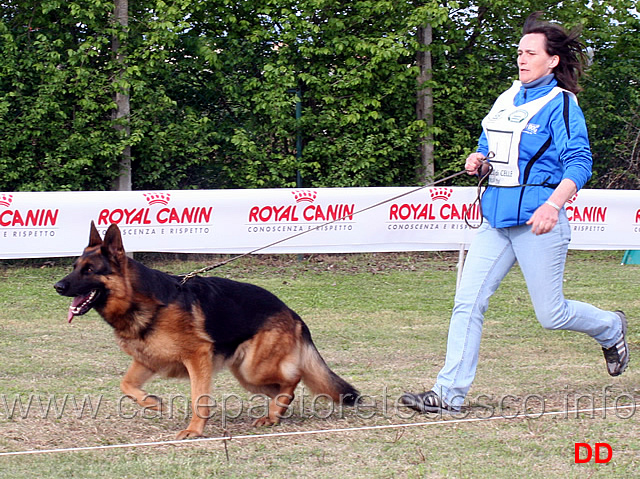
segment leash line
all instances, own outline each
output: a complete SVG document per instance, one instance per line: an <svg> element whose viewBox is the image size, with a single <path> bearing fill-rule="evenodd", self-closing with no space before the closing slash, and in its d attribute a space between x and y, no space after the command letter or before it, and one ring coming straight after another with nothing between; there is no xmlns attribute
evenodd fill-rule
<svg viewBox="0 0 640 479"><path fill-rule="evenodd" d="M235 256L221 262L195 270L183 276L181 285L186 283L190 279L196 276L207 272L249 255L251 255L263 250L327 226L337 222L375 208L384 204L414 193L426 188L431 187L465 174L467 170L462 170L448 176L421 186L387 199L383 200L352 213L330 221L322 223L306 230L254 249L245 253ZM488 173L480 178L478 189L488 176Z"/></svg>
<svg viewBox="0 0 640 479"><path fill-rule="evenodd" d="M616 406L558 411L554 411L532 414L516 414L512 416L493 416L476 418L456 419L451 419L413 423L391 424L384 425L326 429L322 430L297 431L235 436L230 435L189 439L104 445L100 446L90 446L54 449L31 450L8 452L1 452L0 457L75 452L85 452L115 449L126 449L140 447L150 447L174 445L187 445L199 443L223 441L225 443L231 440L269 439L276 438L353 432L403 429L417 427L421 427L470 423L478 423L502 420L527 419L538 419L545 416L555 416L586 413L592 414L612 410L618 411L628 409L636 410L636 403L625 406Z"/></svg>

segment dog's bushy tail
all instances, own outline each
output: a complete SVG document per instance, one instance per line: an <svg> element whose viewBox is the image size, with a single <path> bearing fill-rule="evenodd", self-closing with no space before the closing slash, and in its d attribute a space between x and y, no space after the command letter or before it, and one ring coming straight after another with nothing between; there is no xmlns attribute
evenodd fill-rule
<svg viewBox="0 0 640 479"><path fill-rule="evenodd" d="M302 380L314 395L327 395L336 403L352 406L356 404L360 399L360 395L359 391L346 381L331 370L318 351L313 342L307 328L305 327L301 369L302 373Z"/></svg>

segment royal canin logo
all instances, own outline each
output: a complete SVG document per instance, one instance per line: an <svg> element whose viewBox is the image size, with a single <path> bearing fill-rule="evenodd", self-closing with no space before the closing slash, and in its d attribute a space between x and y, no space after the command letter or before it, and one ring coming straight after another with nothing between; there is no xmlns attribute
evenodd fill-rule
<svg viewBox="0 0 640 479"><path fill-rule="evenodd" d="M316 204L316 200L318 196L318 192L314 190L292 190L292 194L296 204L266 205L256 205L251 207L249 211L248 218L249 223L258 224L289 222L319 222L345 220L352 220L355 208L355 204L338 203L326 205Z"/></svg>
<svg viewBox="0 0 640 479"><path fill-rule="evenodd" d="M296 203L306 202L310 203L314 202L317 196L317 192L312 190L295 190L291 192L295 199Z"/></svg>
<svg viewBox="0 0 640 479"><path fill-rule="evenodd" d="M606 223L607 207L599 206L582 206L574 205L578 197L578 193L576 193L567 201L566 210L569 221L576 223Z"/></svg>
<svg viewBox="0 0 640 479"><path fill-rule="evenodd" d="M14 209L10 208L14 200L14 196L3 192L0 196L0 206L7 208L0 212L0 227L49 227L56 226L59 210L42 208L32 209Z"/></svg>
<svg viewBox="0 0 640 479"><path fill-rule="evenodd" d="M461 204L450 201L453 192L452 188L435 187L429 189L429 198L431 201L415 203L390 203L388 219L391 221L436 221L467 220L480 220L480 211L476 203L470 204Z"/></svg>
<svg viewBox="0 0 640 479"><path fill-rule="evenodd" d="M0 194L0 206L9 207L11 204L13 200L13 196L9 194Z"/></svg>
<svg viewBox="0 0 640 479"><path fill-rule="evenodd" d="M144 193L143 195L149 205L161 204L162 205L167 206L172 196L168 193L164 193L161 192L157 193Z"/></svg>
<svg viewBox="0 0 640 479"><path fill-rule="evenodd" d="M199 206L179 208L170 207L171 194L162 192L142 193L142 195L149 207L116 208L104 208L99 212L97 224L106 226L113 223L125 226L160 225L195 225L211 223L213 207L209 206Z"/></svg>
<svg viewBox="0 0 640 479"><path fill-rule="evenodd" d="M440 199L446 201L448 201L451 196L453 192L453 188L439 187L434 188L430 188L429 192L432 200L434 201Z"/></svg>

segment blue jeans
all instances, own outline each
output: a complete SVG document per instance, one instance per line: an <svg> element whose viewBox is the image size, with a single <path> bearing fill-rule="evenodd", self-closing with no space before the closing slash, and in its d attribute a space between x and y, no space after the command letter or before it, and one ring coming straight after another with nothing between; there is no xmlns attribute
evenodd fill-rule
<svg viewBox="0 0 640 479"><path fill-rule="evenodd" d="M455 407L462 405L475 376L482 331L484 314L487 310L490 298L513 265L518 262L524 276L537 319L544 328L568 330L583 332L594 338L602 347L612 347L622 334L620 318L613 312L604 311L586 303L564 299L563 291L563 274L571 233L570 226L564 208L560 213L557 225L548 233L537 236L532 233L529 224L504 228L493 228L485 221L472 241L464 266L459 286L456 293L449 331L445 364L438 376L433 391L437 393L446 404Z"/></svg>

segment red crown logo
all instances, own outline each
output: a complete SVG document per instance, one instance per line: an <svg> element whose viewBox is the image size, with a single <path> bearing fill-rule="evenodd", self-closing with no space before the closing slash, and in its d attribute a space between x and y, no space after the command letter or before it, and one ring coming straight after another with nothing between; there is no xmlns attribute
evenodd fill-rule
<svg viewBox="0 0 640 479"><path fill-rule="evenodd" d="M143 195L148 203L150 205L159 204L163 205L167 205L171 199L171 195L168 193L144 193Z"/></svg>
<svg viewBox="0 0 640 479"><path fill-rule="evenodd" d="M578 196L578 193L575 194L571 197L573 198L571 198L566 202L570 204L574 203Z"/></svg>
<svg viewBox="0 0 640 479"><path fill-rule="evenodd" d="M453 192L453 188L439 187L429 189L432 200L441 199L447 202L451 196Z"/></svg>
<svg viewBox="0 0 640 479"><path fill-rule="evenodd" d="M292 192L297 203L303 202L307 202L311 203L314 202L318 192L311 190L296 190Z"/></svg>
<svg viewBox="0 0 640 479"><path fill-rule="evenodd" d="M13 200L13 196L9 194L0 194L0 205L6 207L10 206Z"/></svg>

